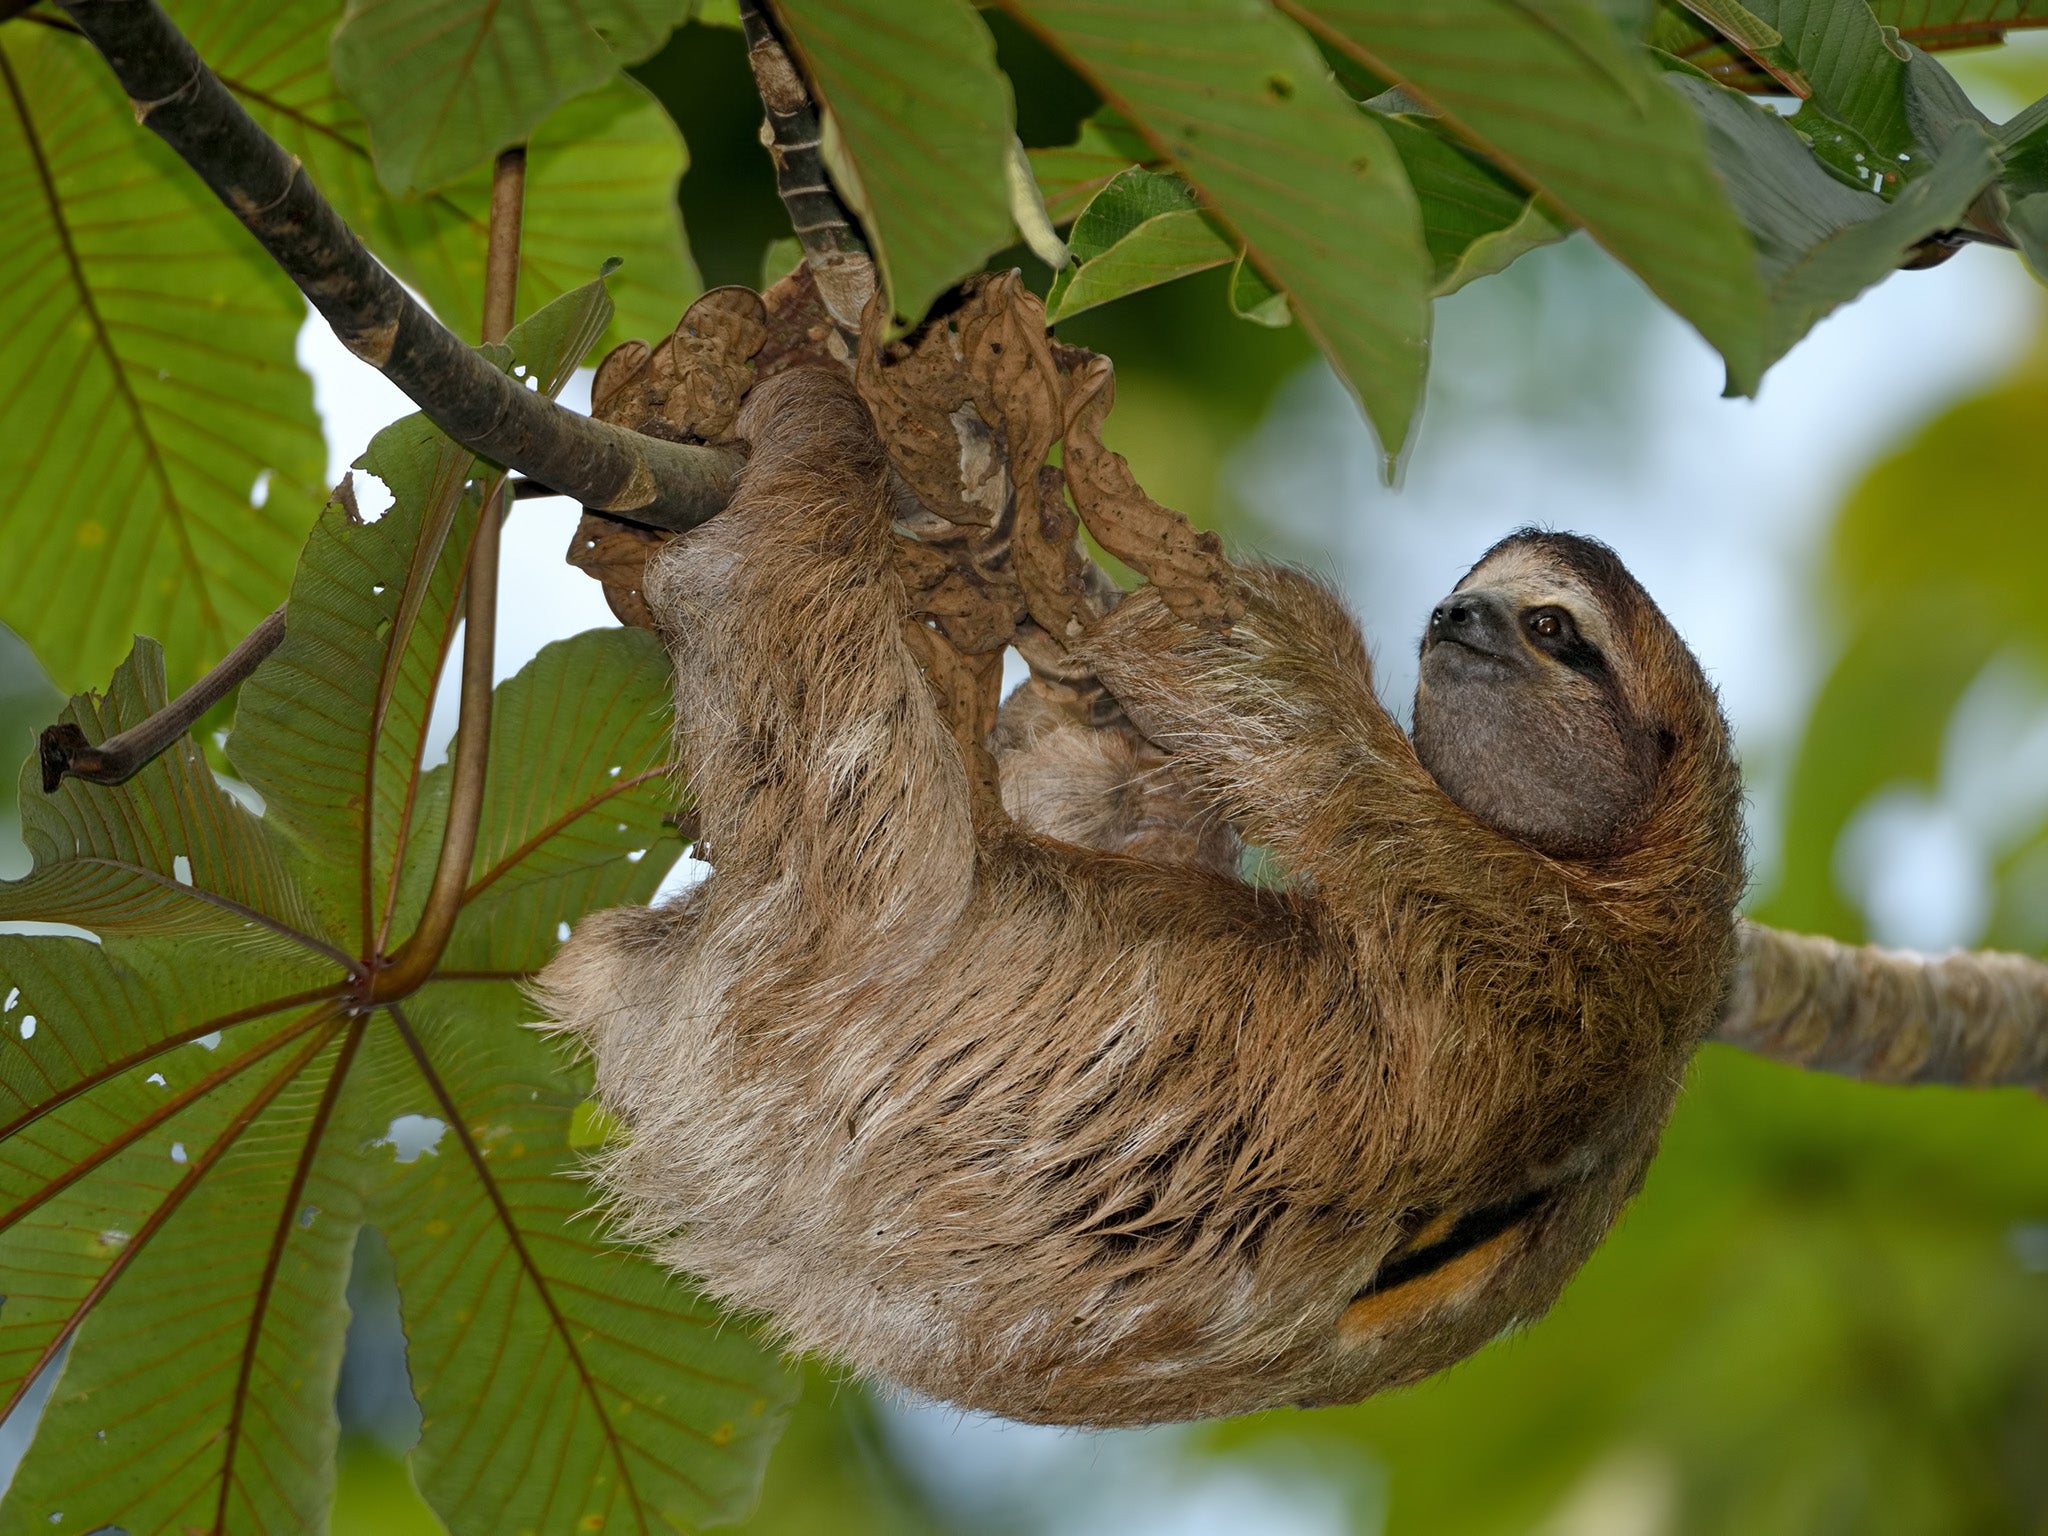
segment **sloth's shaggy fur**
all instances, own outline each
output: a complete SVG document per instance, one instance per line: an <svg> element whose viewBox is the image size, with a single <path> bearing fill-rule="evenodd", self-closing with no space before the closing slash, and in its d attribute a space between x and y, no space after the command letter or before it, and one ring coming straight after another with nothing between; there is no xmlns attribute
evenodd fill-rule
<svg viewBox="0 0 2048 1536"><path fill-rule="evenodd" d="M801 369L758 386L740 422L753 453L731 510L667 547L645 586L676 659L677 729L715 874L675 903L588 918L539 983L546 1010L594 1053L599 1096L630 1130L600 1168L624 1232L789 1340L929 1396L1022 1419L1111 1426L1353 1399L1443 1367L1549 1306L1640 1183L1690 1053L1714 1023L1735 961L1734 907L1743 878L1737 776L1714 697L1685 646L1620 564L1580 541L1521 535L1474 572L1571 608L1610 647L1609 702L1661 744L1624 831L1592 857L1551 858L1485 824L1445 794L1375 695L1362 638L1326 589L1287 569L1238 568L1246 615L1225 634L1190 627L1141 589L1086 639L1085 657L1203 799L1288 873L1285 889L1260 888L1202 866L1096 852L976 806L968 773L901 635L905 597L889 569L886 464L863 406L843 378ZM1460 695L1431 702L1433 733L1456 732ZM1569 697L1541 716L1570 731Z"/></svg>

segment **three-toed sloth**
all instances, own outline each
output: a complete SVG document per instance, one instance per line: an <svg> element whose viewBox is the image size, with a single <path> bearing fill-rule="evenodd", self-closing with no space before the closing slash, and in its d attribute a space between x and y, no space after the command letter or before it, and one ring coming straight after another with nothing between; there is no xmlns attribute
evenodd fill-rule
<svg viewBox="0 0 2048 1536"><path fill-rule="evenodd" d="M1057 722L1006 721L1011 814L987 808L905 641L884 452L850 382L813 368L762 383L740 422L752 456L730 510L666 548L644 588L675 655L678 735L714 873L674 903L590 917L541 979L547 1010L594 1053L599 1097L628 1127L599 1170L623 1232L799 1346L937 1399L1027 1420L1110 1426L1351 1400L1443 1367L1548 1308L1640 1184L1690 1054L1715 1023L1736 961L1735 908L1744 877L1738 774L1714 695L1685 644L1608 549L1568 535L1519 533L1489 551L1429 619L1411 740L1375 697L1366 646L1337 601L1311 578L1272 566L1231 567L1244 617L1221 631L1181 621L1142 587L1077 643L1137 729L1066 741ZM1219 863L1216 837L1126 840L1085 796L1046 791L1045 763L1112 793L1142 793L1119 741L1143 741L1189 802L1263 852L1284 878L1251 883Z"/></svg>

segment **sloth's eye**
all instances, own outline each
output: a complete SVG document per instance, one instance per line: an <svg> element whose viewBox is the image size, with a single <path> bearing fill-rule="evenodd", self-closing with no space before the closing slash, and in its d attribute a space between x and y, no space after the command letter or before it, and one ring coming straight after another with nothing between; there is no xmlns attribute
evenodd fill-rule
<svg viewBox="0 0 2048 1536"><path fill-rule="evenodd" d="M1567 632L1568 620L1561 610L1551 607L1535 609L1527 615L1525 622L1530 632L1538 638L1547 640L1560 638Z"/></svg>

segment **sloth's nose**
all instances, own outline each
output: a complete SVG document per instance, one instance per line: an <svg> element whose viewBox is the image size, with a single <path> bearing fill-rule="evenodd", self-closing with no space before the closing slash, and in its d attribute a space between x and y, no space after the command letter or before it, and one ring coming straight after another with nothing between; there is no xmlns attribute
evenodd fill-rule
<svg viewBox="0 0 2048 1536"><path fill-rule="evenodd" d="M1469 599L1462 597L1452 597L1439 604L1433 612L1430 621L1430 628L1433 634L1441 635L1448 631L1471 627L1479 617L1477 607Z"/></svg>

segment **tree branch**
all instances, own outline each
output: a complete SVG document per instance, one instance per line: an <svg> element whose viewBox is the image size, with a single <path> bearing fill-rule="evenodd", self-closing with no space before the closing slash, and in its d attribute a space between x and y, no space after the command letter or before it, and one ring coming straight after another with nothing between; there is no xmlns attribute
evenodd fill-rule
<svg viewBox="0 0 2048 1536"><path fill-rule="evenodd" d="M822 154L822 128L818 110L762 0L738 0L750 65L765 112L762 140L774 163L778 190L827 310L849 342L859 335L862 311L876 290L876 272L869 250L828 178Z"/></svg>
<svg viewBox="0 0 2048 1536"><path fill-rule="evenodd" d="M280 606L251 631L225 658L161 711L94 746L76 724L65 722L45 728L38 740L43 792L54 793L67 776L107 786L120 785L188 733L213 705L251 674L282 643L286 633L286 607Z"/></svg>
<svg viewBox="0 0 2048 1536"><path fill-rule="evenodd" d="M2048 1088L2048 963L2004 952L1957 952L1935 957L1845 943L1744 923L1742 964L1727 1010L1714 1038L1791 1064L1881 1082Z"/></svg>
<svg viewBox="0 0 2048 1536"><path fill-rule="evenodd" d="M58 0L65 12L107 60L142 120L191 166L306 295L352 352L384 373L456 442L494 463L523 472L595 509L673 530L693 527L724 507L743 457L736 450L662 441L581 416L520 386L435 321L373 257L292 158L253 121L153 0Z"/></svg>
<svg viewBox="0 0 2048 1536"><path fill-rule="evenodd" d="M468 887L484 802L490 745L500 534L513 497L505 487L482 508L468 568L458 733L453 756L449 805L434 878L414 933L371 983L375 1001L392 1001L409 995L431 976L453 932ZM484 342L502 341L514 322L526 162L526 150L521 146L501 152L494 164L482 326Z"/></svg>

